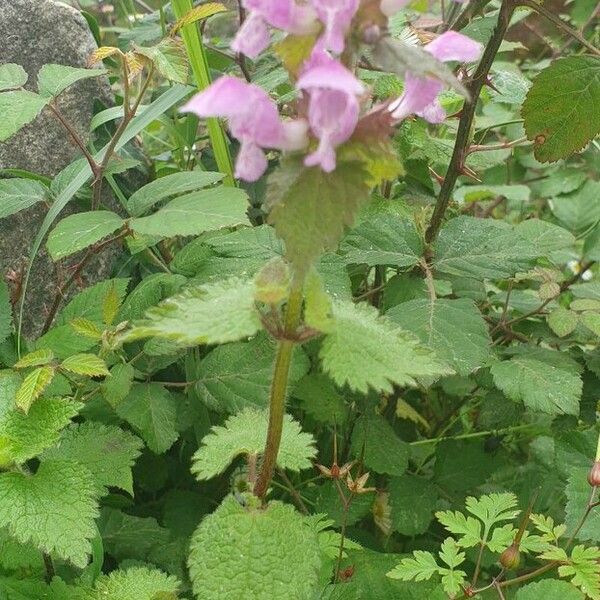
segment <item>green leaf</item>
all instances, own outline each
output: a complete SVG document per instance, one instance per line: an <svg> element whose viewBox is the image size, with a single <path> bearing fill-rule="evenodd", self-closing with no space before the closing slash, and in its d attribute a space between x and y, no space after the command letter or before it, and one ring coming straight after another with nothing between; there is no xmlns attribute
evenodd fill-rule
<svg viewBox="0 0 600 600"><path fill-rule="evenodd" d="M523 402L528 409L553 415L562 414L578 415L582 388L582 382L578 374L567 367L541 361L525 354L521 356L516 356L507 361L496 362L492 365L491 370L495 385L511 399L517 402Z"/></svg>
<svg viewBox="0 0 600 600"><path fill-rule="evenodd" d="M331 379L322 373L310 373L301 379L293 388L291 395L301 403L301 408L314 419L321 423L326 423L330 425L343 425L347 419L349 407L346 403L342 394L336 387Z"/></svg>
<svg viewBox="0 0 600 600"><path fill-rule="evenodd" d="M28 75L21 65L13 63L7 63L0 66L0 91L4 91L19 88L25 85L28 79Z"/></svg>
<svg viewBox="0 0 600 600"><path fill-rule="evenodd" d="M592 56L570 56L555 61L535 78L522 109L525 129L528 139L534 141L534 155L539 162L550 162L565 158L581 150L600 133L600 124L597 118L597 108L600 103L600 58Z"/></svg>
<svg viewBox="0 0 600 600"><path fill-rule="evenodd" d="M17 90L5 92L0 94L0 113L3 117L0 123L0 142L4 142L26 125L33 121L39 114L48 102L48 99L27 90Z"/></svg>
<svg viewBox="0 0 600 600"><path fill-rule="evenodd" d="M461 512L457 511L440 511L436 513L436 517L441 524L450 532L459 537L457 543L462 547L466 548L473 547L481 543L482 539L482 525L477 519L465 515Z"/></svg>
<svg viewBox="0 0 600 600"><path fill-rule="evenodd" d="M365 183L367 178L359 163L340 163L334 172L328 174L317 168L303 168L299 165L290 163L276 171L269 180L269 188L268 206L270 210L269 221L273 224L278 235L285 243L288 259L297 269L305 270L326 250L335 250L344 232L345 228L353 224L357 211L368 199L368 189Z"/></svg>
<svg viewBox="0 0 600 600"><path fill-rule="evenodd" d="M511 493L492 493L492 494L481 496L480 498L468 497L466 500L466 510L473 515L479 518L483 523L485 528L489 530L494 524L508 520L511 521L517 517L520 511L516 508L518 503L515 495Z"/></svg>
<svg viewBox="0 0 600 600"><path fill-rule="evenodd" d="M42 66L38 74L38 90L40 95L48 99L58 96L63 91L78 81L103 75L108 72L104 69L85 69L56 64L47 64Z"/></svg>
<svg viewBox="0 0 600 600"><path fill-rule="evenodd" d="M103 396L112 407L116 408L121 401L129 394L134 380L135 370L133 366L129 364L116 364L110 370L110 376L103 381L101 388L101 392Z"/></svg>
<svg viewBox="0 0 600 600"><path fill-rule="evenodd" d="M188 346L223 343L250 337L262 328L259 315L254 306L254 282L233 278L221 283L185 289L183 293L168 299L158 306L147 312L146 319L138 322L130 334L132 339L154 336L169 339Z"/></svg>
<svg viewBox="0 0 600 600"><path fill-rule="evenodd" d="M514 600L539 600L542 598L545 600L585 600L585 596L581 592L571 585L563 581L552 579L531 583L519 589Z"/></svg>
<svg viewBox="0 0 600 600"><path fill-rule="evenodd" d="M67 358L61 363L60 368L69 372L90 377L107 376L109 373L104 360L93 354L77 354Z"/></svg>
<svg viewBox="0 0 600 600"><path fill-rule="evenodd" d="M176 600L180 584L176 577L166 574L159 570L140 566L125 569L112 571L109 575L103 575L95 582L95 593L94 600Z"/></svg>
<svg viewBox="0 0 600 600"><path fill-rule="evenodd" d="M423 243L413 223L395 215L379 215L361 223L343 240L341 249L345 254L345 258L348 263L364 263L370 266L379 265L391 265L401 267L408 267L416 265L423 253Z"/></svg>
<svg viewBox="0 0 600 600"><path fill-rule="evenodd" d="M199 480L209 479L225 471L234 459L240 455L260 455L264 450L267 436L268 412L247 408L241 412L228 418L224 426L216 426L202 439L202 444L193 457L192 471ZM285 415L281 442L277 462L281 468L297 471L310 468L316 452L312 435L301 431L300 425L289 416Z"/></svg>
<svg viewBox="0 0 600 600"><path fill-rule="evenodd" d="M189 193L170 201L166 206L149 216L136 218L130 221L131 228L138 233L144 235L169 237L198 235L204 232L222 228L249 224L246 212L248 205L246 192L241 189L221 186L216 188Z"/></svg>
<svg viewBox="0 0 600 600"><path fill-rule="evenodd" d="M97 531L94 520L97 516L96 498L95 493L96 487L92 475L83 466L72 462L51 461L41 463L35 475L27 475L13 472L0 474L0 526L7 527L11 535L22 543L32 543L41 550L71 562L76 566L82 568L86 566L91 547L90 540L95 536Z"/></svg>
<svg viewBox="0 0 600 600"><path fill-rule="evenodd" d="M275 356L275 347L271 339L263 335L259 335L249 341L218 346L203 358L192 378L197 381L194 390L205 404L213 410L235 413L246 407L267 408ZM301 349L297 348L294 353L289 380L291 386L307 373L311 365Z"/></svg>
<svg viewBox="0 0 600 600"><path fill-rule="evenodd" d="M182 84L187 83L189 67L187 57L183 43L179 40L172 38L165 38L157 45L150 47L142 47L136 46L134 50L136 54L144 56L152 62L157 72L170 81Z"/></svg>
<svg viewBox="0 0 600 600"><path fill-rule="evenodd" d="M449 569L439 569L442 576L442 586L449 596L454 597L461 592L466 578L466 573L461 570L455 570L455 568L464 562L466 557L464 553L459 551L458 547L452 538L446 538L442 544L439 554L442 561L448 565Z"/></svg>
<svg viewBox="0 0 600 600"><path fill-rule="evenodd" d="M435 351L436 356L446 361L461 375L467 375L484 363L490 352L491 341L486 323L474 302L468 299L428 299L409 300L387 311L386 316L403 328L416 334L424 345Z"/></svg>
<svg viewBox="0 0 600 600"><path fill-rule="evenodd" d="M578 525L584 512L590 497L590 487L587 480L587 476L589 472L589 468L587 466L583 468L579 467L569 467L570 474L565 490L566 501L565 512L565 523L568 532L573 532ZM600 542L600 512L594 509L589 515L577 534L576 539L583 541L589 541ZM592 464L594 456L589 454L589 464Z"/></svg>
<svg viewBox="0 0 600 600"><path fill-rule="evenodd" d="M547 317L548 326L560 337L565 337L575 330L579 321L579 316L574 312L563 307L558 307L550 312Z"/></svg>
<svg viewBox="0 0 600 600"><path fill-rule="evenodd" d="M71 215L60 221L50 234L46 244L48 250L53 260L57 261L83 249L93 245L121 228L124 222L117 214L109 211L102 210L98 211L79 213Z"/></svg>
<svg viewBox="0 0 600 600"><path fill-rule="evenodd" d="M55 357L53 351L46 349L40 349L27 354L24 356L14 364L14 369L19 369L46 365L53 361Z"/></svg>
<svg viewBox="0 0 600 600"><path fill-rule="evenodd" d="M525 185L470 185L460 187L455 191L453 196L456 201L469 203L473 202L491 200L501 197L517 202L521 203L529 201L531 193L530 188Z"/></svg>
<svg viewBox="0 0 600 600"><path fill-rule="evenodd" d="M148 309L159 304L162 300L179 292L183 284L187 283L187 279L180 275L173 275L166 273L156 273L144 277L141 282L137 285L127 297L123 303L118 314L118 321L129 321L142 318Z"/></svg>
<svg viewBox="0 0 600 600"><path fill-rule="evenodd" d="M4 465L14 463L21 464L30 459L35 457L54 444L59 438L60 432L70 423L72 419L84 405L68 399L60 398L41 398L32 405L27 415L16 409L11 410L0 417L0 464Z"/></svg>
<svg viewBox="0 0 600 600"><path fill-rule="evenodd" d="M570 232L563 228L552 223L533 218L523 221L517 225L515 231L522 237L528 240L540 253L540 255L545 255L555 251L570 249L575 245L576 239Z"/></svg>
<svg viewBox="0 0 600 600"><path fill-rule="evenodd" d="M378 473L384 473L397 476L401 475L406 471L408 464L409 446L397 436L393 429L383 416L375 415L363 415L356 420L352 434L351 450L354 457L363 459L364 465Z"/></svg>
<svg viewBox="0 0 600 600"><path fill-rule="evenodd" d="M57 446L46 451L42 460L74 461L81 464L92 474L96 482L99 494L105 494L108 487L116 487L124 490L133 496L133 482L131 470L135 460L140 454L142 443L137 437L115 426L110 426L95 422L86 422L79 424L75 424L64 432Z"/></svg>
<svg viewBox="0 0 600 600"><path fill-rule="evenodd" d="M141 215L158 203L167 198L183 193L207 187L222 180L224 175L220 173L201 171L184 171L171 174L157 179L145 185L132 194L129 198L127 204L128 211L131 215L136 217Z"/></svg>
<svg viewBox="0 0 600 600"><path fill-rule="evenodd" d="M517 233L516 229L501 221L462 216L450 220L442 229L435 245L433 266L435 270L449 275L496 279L511 277L518 271L525 270L539 253L530 242Z"/></svg>
<svg viewBox="0 0 600 600"><path fill-rule="evenodd" d="M334 312L334 321L331 332L324 339L320 352L320 356L324 369L339 386L346 384L352 389L366 393L370 387L379 390L391 392L393 383L403 386L415 386L417 377L435 377L453 373L450 369L435 359L429 351L419 346L417 340L410 334L401 330L390 321L380 317L375 309L364 304L356 304L349 302L337 302L333 304Z"/></svg>
<svg viewBox="0 0 600 600"><path fill-rule="evenodd" d="M13 328L12 319L12 306L10 298L10 291L5 281L0 280L0 343L4 342L11 333Z"/></svg>
<svg viewBox="0 0 600 600"><path fill-rule="evenodd" d="M558 572L561 577L572 577L571 584L581 589L582 592L594 600L600 600L600 565L597 560L600 559L600 549L597 547L587 547L579 545L572 548L569 564L564 564L558 567Z"/></svg>
<svg viewBox="0 0 600 600"><path fill-rule="evenodd" d="M137 430L148 446L152 451L158 454L162 453L169 449L178 437L178 433L176 429L176 400L168 390L156 383L134 384L129 394L116 408L117 413Z"/></svg>
<svg viewBox="0 0 600 600"><path fill-rule="evenodd" d="M435 486L425 479L410 474L406 474L400 477L395 477L390 480L389 487L389 501L391 509L391 519L394 530L403 535L412 537L426 532L433 518L434 511L438 500L438 495Z"/></svg>
<svg viewBox="0 0 600 600"><path fill-rule="evenodd" d="M26 414L35 400L39 398L54 377L55 373L54 368L49 366L46 366L35 369L26 376L17 392L16 399L16 406Z"/></svg>
<svg viewBox="0 0 600 600"><path fill-rule="evenodd" d="M429 580L433 575L437 573L440 567L436 562L434 556L429 552L417 550L412 552L412 558L405 558L386 575L389 577L406 581L414 580L419 581Z"/></svg>
<svg viewBox="0 0 600 600"><path fill-rule="evenodd" d="M550 207L555 217L566 227L571 231L577 234L584 233L593 226L600 220L600 202L597 201L600 196L600 182L592 180L588 180L582 187L572 194L558 196L550 200Z"/></svg>
<svg viewBox="0 0 600 600"><path fill-rule="evenodd" d="M277 501L270 502L266 508L244 507L232 496L228 496L214 513L204 519L192 537L190 554L188 564L195 594L205 600L222 600L226 598L252 598L256 600L288 600L292 598L308 600L316 595L320 563L320 548L315 527L303 518L290 506Z"/></svg>
<svg viewBox="0 0 600 600"><path fill-rule="evenodd" d="M0 180L0 219L7 217L20 211L28 208L46 199L48 194L48 188L38 181L29 179L10 178Z"/></svg>

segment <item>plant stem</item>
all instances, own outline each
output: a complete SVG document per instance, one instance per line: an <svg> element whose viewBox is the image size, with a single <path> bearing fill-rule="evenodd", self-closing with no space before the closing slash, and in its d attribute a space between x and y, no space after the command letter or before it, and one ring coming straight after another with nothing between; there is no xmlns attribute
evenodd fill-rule
<svg viewBox="0 0 600 600"><path fill-rule="evenodd" d="M55 570L54 565L52 559L50 555L46 553L42 553L43 560L45 568L45 581L49 584L55 576Z"/></svg>
<svg viewBox="0 0 600 600"><path fill-rule="evenodd" d="M504 435L512 432L536 428L538 425L530 424L524 424L522 425L514 426L496 430L489 430L480 432L476 432L454 436L444 436L436 438L432 438L409 442L410 446L415 446L424 445L432 443L437 443L448 440L457 440L472 439L494 435Z"/></svg>
<svg viewBox="0 0 600 600"><path fill-rule="evenodd" d="M427 243L432 243L436 238L440 229L458 177L463 170L471 135L471 130L480 93L486 81L493 62L508 28L515 8L514 0L503 0L500 10L496 27L485 49L482 57L472 78L466 86L469 96L464 104L458 128L456 141L452 157L437 200L431 220L425 236Z"/></svg>
<svg viewBox="0 0 600 600"><path fill-rule="evenodd" d="M285 470L281 468L277 469L278 474L284 482L286 489L297 507L303 514L308 515L309 512L300 494L295 487L285 472Z"/></svg>
<svg viewBox="0 0 600 600"><path fill-rule="evenodd" d="M181 31L194 76L199 90L206 89L210 85L211 81L208 63L204 47L198 32L197 25L192 23L183 27ZM226 137L220 121L215 118L208 118L207 125L210 140L219 170L225 175L224 184L235 187L232 162ZM177 19L180 19L193 9L192 0L172 0L172 7Z"/></svg>
<svg viewBox="0 0 600 600"><path fill-rule="evenodd" d="M552 12L540 4L532 0L519 0L519 5L525 7L529 8L537 12L543 16L572 38L576 40L591 52L597 56L600 56L600 49L596 48L594 45L587 41L585 37L566 23Z"/></svg>
<svg viewBox="0 0 600 600"><path fill-rule="evenodd" d="M274 472L281 439L289 374L295 343L291 338L300 324L303 300L304 275L296 273L293 278L286 310L284 330L284 339L279 341L270 393L270 408L266 447L263 456L263 461L254 490L254 494L261 499L265 497Z"/></svg>

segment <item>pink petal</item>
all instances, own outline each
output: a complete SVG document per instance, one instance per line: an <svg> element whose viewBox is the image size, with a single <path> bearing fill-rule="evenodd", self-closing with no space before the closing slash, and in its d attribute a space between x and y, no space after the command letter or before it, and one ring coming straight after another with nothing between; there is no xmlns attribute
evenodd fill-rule
<svg viewBox="0 0 600 600"><path fill-rule="evenodd" d="M296 119L294 120L282 122L283 138L282 143L277 146L279 149L291 151L296 151L304 149L308 144L308 124L306 120L302 119Z"/></svg>
<svg viewBox="0 0 600 600"><path fill-rule="evenodd" d="M353 95L359 95L364 92L364 88L360 81L354 76L352 72L324 51L315 51L312 54L302 74L297 82L298 89L323 88L338 90Z"/></svg>
<svg viewBox="0 0 600 600"><path fill-rule="evenodd" d="M243 54L254 59L270 44L270 33L266 23L257 13L251 12L245 20L230 46L234 52Z"/></svg>
<svg viewBox="0 0 600 600"><path fill-rule="evenodd" d="M446 116L446 112L439 103L437 99L420 111L417 111L417 115L421 117L430 123L437 124L441 123L445 120Z"/></svg>
<svg viewBox="0 0 600 600"><path fill-rule="evenodd" d="M294 0L244 0L243 4L246 9L258 15L267 23L272 26L291 33L302 34L310 33L314 27L316 19L316 13L310 6L297 4Z"/></svg>
<svg viewBox="0 0 600 600"><path fill-rule="evenodd" d="M432 78L419 78L407 72L405 80L405 89L403 95L397 100L390 105L389 109L394 119L401 120L412 114L417 114L423 111L436 100L437 96L443 89L443 84L437 80Z"/></svg>
<svg viewBox="0 0 600 600"><path fill-rule="evenodd" d="M319 145L316 151L306 156L304 163L306 167L320 166L322 170L329 173L335 170L336 164L336 155L334 147L326 137L322 137L320 141Z"/></svg>
<svg viewBox="0 0 600 600"><path fill-rule="evenodd" d="M230 76L222 76L206 89L192 97L190 101L181 108L181 112L191 112L201 117L218 117L231 118L247 110L242 100L247 95L250 85L238 78Z"/></svg>
<svg viewBox="0 0 600 600"><path fill-rule="evenodd" d="M261 148L252 142L242 142L236 161L235 176L240 179L250 182L257 181L264 173L269 165L267 159Z"/></svg>
<svg viewBox="0 0 600 600"><path fill-rule="evenodd" d="M462 34L452 31L447 31L425 46L425 50L431 54L437 59L443 62L453 61L472 62L479 59L483 48L481 44Z"/></svg>
<svg viewBox="0 0 600 600"><path fill-rule="evenodd" d="M319 18L325 26L325 31L323 35L323 43L326 49L338 54L343 52L345 45L345 38L347 34L354 16L359 6L359 0L312 0L312 4Z"/></svg>
<svg viewBox="0 0 600 600"><path fill-rule="evenodd" d="M406 5L411 0L381 0L380 8L383 14L389 17L393 15Z"/></svg>

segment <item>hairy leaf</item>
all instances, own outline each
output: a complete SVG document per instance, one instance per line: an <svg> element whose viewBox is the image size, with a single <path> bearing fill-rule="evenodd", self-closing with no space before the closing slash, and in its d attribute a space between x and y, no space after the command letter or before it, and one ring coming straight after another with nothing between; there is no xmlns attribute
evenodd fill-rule
<svg viewBox="0 0 600 600"><path fill-rule="evenodd" d="M107 575L101 576L96 582L94 600L176 600L178 591L181 583L174 577L156 569L141 567L131 567L124 570L116 570Z"/></svg>

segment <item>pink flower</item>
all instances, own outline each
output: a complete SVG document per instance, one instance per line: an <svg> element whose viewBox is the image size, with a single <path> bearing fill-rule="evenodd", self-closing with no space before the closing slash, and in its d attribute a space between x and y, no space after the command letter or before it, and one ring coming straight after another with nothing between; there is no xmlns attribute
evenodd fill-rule
<svg viewBox="0 0 600 600"><path fill-rule="evenodd" d="M405 78L405 89L403 95L391 104L389 109L395 119L401 120L412 114L420 116L430 122L435 123L443 122L446 114L437 99L438 94L444 89L444 83L432 77L418 77L407 71ZM463 35L449 30L425 46L425 50L442 62L456 61L469 62L477 60L481 53L482 45Z"/></svg>
<svg viewBox="0 0 600 600"><path fill-rule="evenodd" d="M357 125L360 108L358 98L364 91L363 86L349 70L325 52L316 50L311 57L297 83L298 88L307 92L309 97L308 114L309 123L313 134L320 140L317 150L306 157L305 166L319 166L326 172L332 172L336 166L336 147L349 139Z"/></svg>
<svg viewBox="0 0 600 600"><path fill-rule="evenodd" d="M270 43L269 25L273 27L281 29L290 33L301 34L309 33L315 24L316 14L310 6L297 4L294 0L242 0L242 4L249 12L231 45L233 50L246 55L251 58L256 58Z"/></svg>
<svg viewBox="0 0 600 600"><path fill-rule="evenodd" d="M359 0L311 0L314 9L325 28L323 36L320 41L320 48L331 51L337 54L341 54L345 46L345 38L350 28L351 23L358 8L359 4Z"/></svg>
<svg viewBox="0 0 600 600"><path fill-rule="evenodd" d="M260 178L267 168L267 159L262 148L276 148L286 150L299 150L307 144L307 124L303 120L284 122L280 120L276 105L262 88L230 76L223 76L205 90L194 96L181 110L185 112L191 112L201 117L222 117L228 120L230 133L241 142L236 164L236 177L249 181L255 181Z"/></svg>

